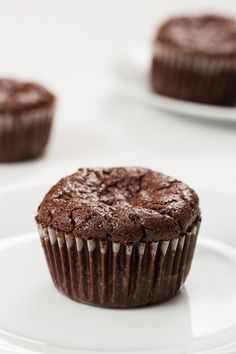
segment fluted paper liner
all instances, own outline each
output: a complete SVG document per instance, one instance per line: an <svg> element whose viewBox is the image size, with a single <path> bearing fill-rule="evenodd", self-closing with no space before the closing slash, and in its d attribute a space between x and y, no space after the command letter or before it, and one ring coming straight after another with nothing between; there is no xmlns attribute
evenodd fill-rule
<svg viewBox="0 0 236 354"><path fill-rule="evenodd" d="M81 302L108 307L134 307L157 303L168 299L175 295L186 279L190 268L198 232L198 225L194 226L192 230L186 236L168 241L146 242L141 242L137 244L126 244L113 242L109 240L104 241L96 239L85 240L75 237L70 234L56 231L51 228L42 228L39 224L39 233L52 279L56 287L63 293L74 300Z"/></svg>
<svg viewBox="0 0 236 354"><path fill-rule="evenodd" d="M152 61L151 78L151 82L153 90L163 95L190 101L198 102L217 105L231 105L235 104L236 98L236 60L232 57L219 57L195 53L185 52L161 43L154 43L153 57Z"/></svg>
<svg viewBox="0 0 236 354"><path fill-rule="evenodd" d="M4 162L22 160L39 156L43 151L48 141L53 117L55 104L53 103L46 107L40 107L29 110L21 111L23 112L4 113L0 114L0 161Z"/></svg>

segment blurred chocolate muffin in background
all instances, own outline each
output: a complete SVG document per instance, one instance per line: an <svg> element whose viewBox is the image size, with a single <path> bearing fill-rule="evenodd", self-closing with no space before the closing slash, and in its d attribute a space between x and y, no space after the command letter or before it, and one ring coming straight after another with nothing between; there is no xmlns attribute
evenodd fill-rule
<svg viewBox="0 0 236 354"><path fill-rule="evenodd" d="M44 151L47 144L50 133L54 112L56 99L54 95L45 88L38 84L29 82L23 82L10 79L0 79L0 162L11 162L25 160L35 158L41 155Z"/></svg>
<svg viewBox="0 0 236 354"><path fill-rule="evenodd" d="M215 15L206 15L202 16L185 16L175 17L162 24L158 30L153 42L153 54L151 72L151 84L153 91L166 96L184 100L215 105L231 106L236 103L236 20L226 17Z"/></svg>

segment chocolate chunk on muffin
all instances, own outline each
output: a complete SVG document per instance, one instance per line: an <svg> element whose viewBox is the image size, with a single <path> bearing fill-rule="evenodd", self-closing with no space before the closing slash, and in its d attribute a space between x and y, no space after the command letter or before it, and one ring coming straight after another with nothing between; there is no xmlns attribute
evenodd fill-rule
<svg viewBox="0 0 236 354"><path fill-rule="evenodd" d="M236 20L230 18L214 15L205 15L203 16L185 16L172 18L161 26L158 30L153 42L153 55L151 73L151 84L154 91L160 94L184 100L215 105L219 105L230 106L236 104Z"/></svg>
<svg viewBox="0 0 236 354"><path fill-rule="evenodd" d="M182 182L155 171L143 168L122 168L88 169L84 168L69 176L60 180L46 195L39 208L36 218L39 228L39 234L53 282L59 291L76 301L108 307L133 307L154 304L169 299L175 295L184 282L189 272L193 255L201 218L198 198L195 192Z"/></svg>
<svg viewBox="0 0 236 354"><path fill-rule="evenodd" d="M31 159L40 156L44 151L48 141L55 107L55 96L43 87L35 83L17 81L12 79L0 79L0 162L10 162Z"/></svg>

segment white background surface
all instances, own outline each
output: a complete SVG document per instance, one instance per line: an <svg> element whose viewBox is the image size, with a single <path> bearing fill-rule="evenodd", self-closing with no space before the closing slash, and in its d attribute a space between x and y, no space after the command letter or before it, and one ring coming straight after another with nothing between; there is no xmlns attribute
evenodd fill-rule
<svg viewBox="0 0 236 354"><path fill-rule="evenodd" d="M17 184L46 180L48 177L56 179L72 172L79 166L140 165L159 169L182 179L196 187L210 187L214 189L235 190L236 172L236 125L206 122L173 116L131 100L123 94L117 84L112 68L117 56L139 43L150 42L158 19L173 13L191 10L203 11L206 9L221 10L232 13L236 13L236 4L234 0L228 1L185 0L180 1L134 0L113 1L109 0L92 1L64 0L42 0L38 1L26 0L0 0L0 41L1 45L0 68L0 76L7 75L38 80L56 92L58 96L58 109L51 141L47 154L41 159L34 162L0 165L0 189Z"/></svg>

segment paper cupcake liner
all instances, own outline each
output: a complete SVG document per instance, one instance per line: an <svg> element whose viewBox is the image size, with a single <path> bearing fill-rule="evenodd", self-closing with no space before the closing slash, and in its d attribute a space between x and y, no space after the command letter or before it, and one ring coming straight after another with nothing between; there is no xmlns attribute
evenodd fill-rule
<svg viewBox="0 0 236 354"><path fill-rule="evenodd" d="M155 43L154 48L151 72L151 82L153 90L160 94L176 98L185 100L210 104L221 105L233 105L236 101L236 60L233 58L221 58L206 56L198 54L184 52L159 43Z"/></svg>
<svg viewBox="0 0 236 354"><path fill-rule="evenodd" d="M66 233L56 231L51 228L44 228L39 225L39 234L53 282L60 292L77 301L107 307L134 307L157 303L168 299L175 295L184 282L189 272L196 242L199 225L195 225L189 233L182 237L168 241L146 242L141 242L137 244L126 244L114 242L109 240L103 241L97 239L83 240Z"/></svg>
<svg viewBox="0 0 236 354"><path fill-rule="evenodd" d="M42 154L47 144L49 138L54 112L54 104L47 107L37 108L28 111L0 114L0 162L7 162L30 159L38 156Z"/></svg>

